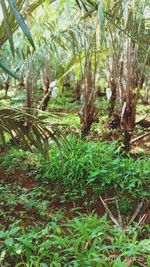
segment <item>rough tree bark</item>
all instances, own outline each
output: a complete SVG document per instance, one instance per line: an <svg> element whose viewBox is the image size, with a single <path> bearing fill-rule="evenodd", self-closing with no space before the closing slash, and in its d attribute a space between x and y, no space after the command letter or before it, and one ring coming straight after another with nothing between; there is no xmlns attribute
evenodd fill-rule
<svg viewBox="0 0 150 267"><path fill-rule="evenodd" d="M51 96L51 92L49 90L44 96L40 104L39 109L43 111L45 111L47 109L49 100L50 100Z"/></svg>
<svg viewBox="0 0 150 267"><path fill-rule="evenodd" d="M120 62L120 79L119 84L120 82L121 103L121 126L124 133L124 144L125 150L129 151L130 148L130 144L133 132L135 125L136 105L137 99L137 90L139 79L137 73L137 68L138 48L136 44L135 46L127 36L124 41L123 47L123 51Z"/></svg>
<svg viewBox="0 0 150 267"><path fill-rule="evenodd" d="M117 88L116 77L115 66L113 56L110 56L109 61L109 70L108 87L109 87L111 91L111 95L109 101L109 116L110 118L115 110L115 106L117 95Z"/></svg>
<svg viewBox="0 0 150 267"><path fill-rule="evenodd" d="M109 113L109 117L111 117L113 113L115 108L115 104L117 95L116 91L117 85L116 87L115 77L112 75L111 74L109 81L109 87L111 90L112 96L111 94L110 100Z"/></svg>
<svg viewBox="0 0 150 267"><path fill-rule="evenodd" d="M81 125L81 134L82 138L83 138L89 134L93 122L97 122L96 109L94 103L95 92L94 87L93 79L92 74L91 61L90 59L87 65L86 81L84 85L83 92L84 100L83 107L80 112L79 117L80 115Z"/></svg>
<svg viewBox="0 0 150 267"><path fill-rule="evenodd" d="M76 100L79 101L80 101L81 97L82 83L82 81L81 80L77 80L76 89L75 87Z"/></svg>
<svg viewBox="0 0 150 267"><path fill-rule="evenodd" d="M4 83L5 93L5 97L7 97L9 88L10 88L10 78L8 76Z"/></svg>
<svg viewBox="0 0 150 267"><path fill-rule="evenodd" d="M26 105L27 109L27 112L31 114L32 112L33 104L34 100L33 97L34 93L33 95L34 85L34 79L31 73L29 71L26 76L26 81L27 97Z"/></svg>
<svg viewBox="0 0 150 267"><path fill-rule="evenodd" d="M39 109L42 109L40 110L45 111L47 109L48 105L48 103L51 97L50 86L50 73L49 69L50 67L48 62L46 62L45 67L46 68L42 71L41 75L42 87L44 94L44 95L40 104Z"/></svg>

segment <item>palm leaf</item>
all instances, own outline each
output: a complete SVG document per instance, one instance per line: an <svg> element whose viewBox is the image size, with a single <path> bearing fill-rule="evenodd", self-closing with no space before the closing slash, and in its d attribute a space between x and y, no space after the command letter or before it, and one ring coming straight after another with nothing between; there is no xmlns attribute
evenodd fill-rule
<svg viewBox="0 0 150 267"><path fill-rule="evenodd" d="M58 129L59 125L47 123L47 122L42 121L37 117L33 115L27 113L23 110L7 108L3 108L5 109L0 109L0 138L3 144L6 145L5 133L8 133L11 137L16 145L18 145L16 140L19 140L19 144L21 148L30 150L34 147L46 158L48 158L49 150L49 144L48 140L50 139L57 143L58 147L59 146L61 145L60 141L62 135Z"/></svg>
<svg viewBox="0 0 150 267"><path fill-rule="evenodd" d="M76 3L81 10L81 6L79 0L75 0L76 2Z"/></svg>
<svg viewBox="0 0 150 267"><path fill-rule="evenodd" d="M31 15L33 11L37 8L43 3L47 0L34 0L34 2L30 4L29 5L26 10L24 14L23 12L23 16L24 20L28 17L27 16ZM10 18L10 22L12 33L13 33L18 29L19 25L16 21L11 11L11 9L8 13L8 17ZM0 26L0 46L1 46L7 41L8 37L5 30L4 31L4 27L3 22ZM15 2L18 9L20 11L25 1L23 0L16 0ZM53 3L56 0L50 0L50 2L49 4Z"/></svg>
<svg viewBox="0 0 150 267"><path fill-rule="evenodd" d="M101 36L101 42L103 42L104 36L104 22L105 22L103 9L102 5L101 0L98 0L98 14L100 21Z"/></svg>
<svg viewBox="0 0 150 267"><path fill-rule="evenodd" d="M17 22L11 9L12 8L7 8L7 13L8 15L7 20L9 17L9 23L11 28L11 32L14 33L14 29L17 27L19 27L18 23ZM4 20L3 20L0 26L0 47L7 41L8 37L5 27ZM15 2L17 7L19 11L20 12L25 1L26 0L16 0Z"/></svg>
<svg viewBox="0 0 150 267"><path fill-rule="evenodd" d="M8 66L4 65L6 64L1 61L3 60L0 60L0 66L4 71L5 72L14 78L20 80L20 78L14 73L10 70Z"/></svg>
<svg viewBox="0 0 150 267"><path fill-rule="evenodd" d="M14 1L12 0L8 0L10 6L17 21L23 32L31 44L34 49L35 49L35 46L30 32L26 24L22 15L20 14L18 9Z"/></svg>
<svg viewBox="0 0 150 267"><path fill-rule="evenodd" d="M13 56L14 54L14 44L12 34L11 28L10 26L8 14L5 2L5 0L2 0L0 1L3 13L4 18L4 22L6 30L10 45Z"/></svg>

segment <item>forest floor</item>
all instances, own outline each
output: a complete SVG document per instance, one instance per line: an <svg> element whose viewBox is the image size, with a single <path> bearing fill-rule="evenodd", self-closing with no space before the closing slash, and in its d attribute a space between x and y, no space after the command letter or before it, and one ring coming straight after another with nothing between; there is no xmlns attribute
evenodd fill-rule
<svg viewBox="0 0 150 267"><path fill-rule="evenodd" d="M15 148L9 144L6 152L1 151L0 156L0 267L32 266L37 267L54 267L69 266L89 267L104 266L115 267L136 266L150 266L149 247L150 204L148 195L149 173L148 165L149 159L150 137L148 136L134 143L130 159L119 156L117 149L120 149L120 134L117 129L112 131L108 129L108 118L106 114L105 101L100 108L101 121L97 124L93 124L90 135L84 142L80 141L80 122L78 112L80 108L78 103L70 103L65 98L51 101L48 110L47 115L51 121L50 113L56 112L55 122L68 126L61 129L64 135L72 134L73 138L71 152L62 147L63 161L59 156L58 149L52 146L50 150L50 162L41 161L41 155L37 152L30 153ZM120 215L123 222L123 228L117 228L111 217L111 212L120 224ZM134 138L143 134L144 130L140 127L136 127ZM148 110L139 109L139 119L144 117ZM118 142L115 150L110 147ZM100 195L105 202L100 201Z"/></svg>
<svg viewBox="0 0 150 267"><path fill-rule="evenodd" d="M102 217L106 212L106 211L99 198L94 204L92 201L92 196L90 191L89 193L86 205L82 199L74 201L67 201L67 199L63 200L59 194L61 190L57 185L53 184L48 184L38 180L34 177L32 173L28 172L22 171L17 170L12 173L8 173L4 170L0 168L0 225L5 225L5 230L9 229L10 225L17 220L21 220L24 226L33 226L38 223L47 224L51 218L52 214L54 214L60 211L64 213L66 217L70 219L78 215L78 212L87 214L91 214L93 211L97 213L98 217ZM145 201L136 219L137 223L145 214L146 218L145 223L150 224L150 202ZM110 210L114 210L114 205L111 206L111 200L117 196L110 193L102 196L102 197L109 205ZM139 203L138 199L134 201L132 213L134 214L136 207Z"/></svg>
<svg viewBox="0 0 150 267"><path fill-rule="evenodd" d="M49 220L51 215L59 210L63 211L68 218L71 218L76 215L76 210L85 213L89 213L95 210L99 216L104 215L105 211L104 207L100 202L88 208L82 207L82 203L76 202L70 202L61 203L60 198L58 194L59 189L57 187L56 190L57 198L55 194L53 201L50 200L50 196L51 186L54 188L54 184L52 185L48 185L36 180L30 173L16 170L13 174L9 174L1 168L0 170L0 187L1 191L0 200L1 200L0 207L3 211L0 215L0 224L5 225L6 229L16 220L23 219L24 226L28 225L28 226L36 224L41 222L46 224ZM147 211L148 207L145 207ZM5 198L7 193L7 198Z"/></svg>
<svg viewBox="0 0 150 267"><path fill-rule="evenodd" d="M60 267L63 266L74 266L73 262L77 262L77 266L88 266L92 267L113 266L119 267L132 266L133 262L137 266L149 266L149 243L148 239L149 233L148 226L150 223L150 203L144 199L142 207L135 218L133 224L126 226L135 214L139 207L141 202L136 198L132 204L132 210L122 217L125 229L116 228L109 213L108 213L99 199L93 203L90 191L87 200L81 198L76 200L70 201L62 194L62 188L58 188L57 184L42 181L35 178L32 172L16 170L10 173L2 168L0 170L0 266L4 267L29 266L47 267L54 266ZM120 222L119 214L111 200L117 199L117 196L112 193L105 193L102 197L117 221ZM99 257L100 249L104 252ZM120 256L125 254L127 257ZM100 241L102 237L104 241ZM97 246L97 242L101 243ZM107 217L104 216L107 212ZM112 243L110 245L110 238Z"/></svg>

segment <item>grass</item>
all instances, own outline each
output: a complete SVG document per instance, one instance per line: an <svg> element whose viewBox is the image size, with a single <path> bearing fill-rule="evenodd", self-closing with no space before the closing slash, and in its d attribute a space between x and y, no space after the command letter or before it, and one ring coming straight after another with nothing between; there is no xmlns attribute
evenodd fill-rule
<svg viewBox="0 0 150 267"><path fill-rule="evenodd" d="M65 97L65 95L62 95L62 96L55 99L55 98L50 100L48 107L49 112L50 111L54 110L52 111L60 111L60 112L62 111L68 113L75 113L77 109L78 107L79 109L79 103L76 101L72 103L70 102L73 98L72 96L68 98Z"/></svg>
<svg viewBox="0 0 150 267"><path fill-rule="evenodd" d="M41 161L36 173L40 179L42 179L60 184L64 189L68 187L70 191L75 188L82 190L82 188L91 188L94 194L99 195L112 190L116 193L121 195L128 194L133 197L143 197L148 196L148 191L150 180L150 171L148 158L142 158L135 160L129 157L129 158L120 157L116 151L116 143L109 144L104 142L99 143L91 142L86 142L74 137L69 137L69 146L65 145L59 150L54 144L51 149L49 162Z"/></svg>
<svg viewBox="0 0 150 267"><path fill-rule="evenodd" d="M149 267L150 259L149 255L150 249L150 241L147 239L140 240L144 232L148 230L145 229L137 229L137 226L129 227L124 231L109 224L105 215L99 219L96 214L87 215L79 214L79 216L69 220L62 214L59 213L52 216L50 221L44 228L37 224L33 227L23 227L19 221L15 223L6 231L0 231L0 237L1 241L0 246L1 252L0 259L3 265L3 261L6 267L9 266L20 266L45 267L52 266L59 267L64 266L69 267L74 266L78 267L85 266L91 267L95 266L99 266L125 267L129 261L131 266L137 266L138 262L145 264Z"/></svg>
<svg viewBox="0 0 150 267"><path fill-rule="evenodd" d="M1 164L5 169L10 170L19 169L32 171L37 179L44 181L59 188L62 200L63 201L68 200L86 199L90 193L93 197L93 201L98 199L101 194L111 194L120 196L120 198L134 199L139 198L139 199L148 198L150 194L148 189L150 184L150 162L148 157L141 157L136 160L130 157L121 157L117 151L117 147L116 143L111 143L103 142L99 143L95 142L85 142L76 137L70 136L65 144L64 144L60 150L54 143L51 147L49 161L46 161L39 155L27 152L23 152L22 150L10 149L8 153L4 154L1 158Z"/></svg>
<svg viewBox="0 0 150 267"><path fill-rule="evenodd" d="M3 167L8 170L6 171L12 173L14 169L15 170L18 169L25 170L31 170L36 163L37 160L38 162L40 158L40 154L38 157L36 154L25 151L24 151L21 149L11 146L9 146L8 150L1 155L0 162L1 167Z"/></svg>
<svg viewBox="0 0 150 267"><path fill-rule="evenodd" d="M150 262L149 251L150 253L150 243L148 239L149 233L149 225L141 226L135 223L126 227L134 211L136 202L142 199L148 200L149 195L150 171L149 158L145 156L137 159L136 160L130 157L121 157L117 149L117 143L97 142L86 142L74 136L68 136L68 138L60 150L54 143L51 147L49 161L45 161L40 154L27 152L11 146L6 153L1 154L0 163L0 169L6 169L5 174L1 173L0 186L0 263L6 267L16 267L20 266L27 267L59 267L63 266L70 267L125 267L129 262L131 267L143 265L149 266ZM113 225L104 214L105 211L99 200L99 194L106 197L118 196L119 209L124 220L124 229ZM108 205L116 218L116 208L113 199Z"/></svg>
<svg viewBox="0 0 150 267"><path fill-rule="evenodd" d="M66 208L62 209L58 206L56 210L54 209L53 200L56 196L54 188L52 188L46 183L38 183L31 178L20 172L17 178L16 174L8 175L8 181L4 179L0 181L0 223L0 251L0 261L3 266L7 267L27 266L31 267L64 266L72 267L74 266L79 267L83 266L96 267L115 266L113 267L127 266L127 261L132 262L132 266L138 266L139 262L148 266L150 262L149 254L150 248L150 243L148 239L150 229L148 225L140 226L135 223L131 226L125 227L123 230L111 224L105 215L100 217L93 211L92 213L85 211L79 212L81 207L71 207L68 214Z"/></svg>
<svg viewBox="0 0 150 267"><path fill-rule="evenodd" d="M54 197L54 194L51 198L52 190L47 190L45 193L45 189L44 185L36 185L34 182L34 188L32 188L32 184L28 182L28 185L24 184L16 183L11 175L8 183L1 182L0 187L0 228L7 227L17 220L20 220L29 225L34 223L37 219L39 223L44 221L47 222L50 218L49 211L48 207L50 207L52 201L52 197ZM28 179L28 177L24 175L22 179ZM19 179L21 179L21 174L22 173L18 173Z"/></svg>

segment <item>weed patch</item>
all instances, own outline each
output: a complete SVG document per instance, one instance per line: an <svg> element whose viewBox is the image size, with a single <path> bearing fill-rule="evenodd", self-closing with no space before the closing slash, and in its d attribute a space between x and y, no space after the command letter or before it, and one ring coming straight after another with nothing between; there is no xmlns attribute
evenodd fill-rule
<svg viewBox="0 0 150 267"><path fill-rule="evenodd" d="M148 190L150 183L150 163L147 158L142 158L135 160L129 156L128 158L120 157L116 152L115 143L111 144L105 143L85 142L79 139L72 137L69 138L68 146L63 146L60 151L55 144L53 145L50 152L50 158L49 162L41 160L36 174L39 179L43 179L60 185L65 190L74 191L75 189L80 191L91 190L96 197L100 194L109 193L113 192L115 194L124 196L144 198L149 196Z"/></svg>
<svg viewBox="0 0 150 267"><path fill-rule="evenodd" d="M150 261L149 252L150 242L147 238L140 241L140 236L144 233L144 229L137 230L136 226L132 227L129 227L124 231L109 224L105 215L100 220L95 214L89 215L80 215L71 220L68 220L59 214L58 218L56 213L56 215L52 217L50 222L43 228L37 224L34 228L32 227L28 228L22 227L20 223L16 222L11 228L6 231L0 230L0 248L1 252L0 256L1 264L5 263L5 266L24 266L43 267L54 266L56 267L65 266L69 267L74 266L78 267L85 266L91 267L96 266L108 266L125 267L129 261L133 264L138 264L138 261L144 265L149 266ZM62 222L62 218L66 221L65 223Z"/></svg>

